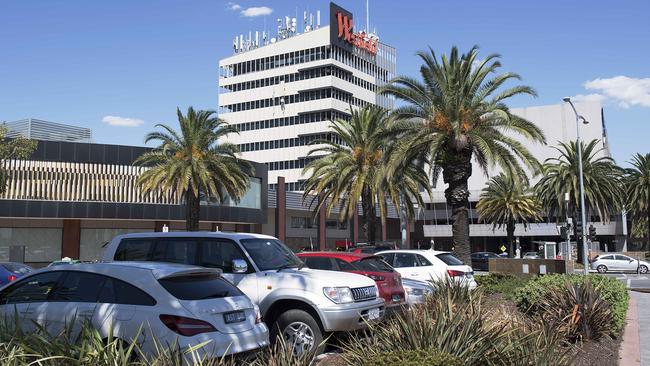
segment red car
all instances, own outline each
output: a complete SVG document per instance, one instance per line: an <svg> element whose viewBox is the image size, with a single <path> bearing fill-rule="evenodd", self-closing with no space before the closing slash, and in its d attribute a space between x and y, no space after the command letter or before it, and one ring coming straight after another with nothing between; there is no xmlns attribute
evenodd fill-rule
<svg viewBox="0 0 650 366"><path fill-rule="evenodd" d="M400 274L378 256L358 253L344 252L304 252L296 255L303 260L308 267L314 269L340 271L355 273L367 276L371 278L376 282L380 295L385 301L387 308L393 308L397 306L405 304L405 291L402 285Z"/></svg>

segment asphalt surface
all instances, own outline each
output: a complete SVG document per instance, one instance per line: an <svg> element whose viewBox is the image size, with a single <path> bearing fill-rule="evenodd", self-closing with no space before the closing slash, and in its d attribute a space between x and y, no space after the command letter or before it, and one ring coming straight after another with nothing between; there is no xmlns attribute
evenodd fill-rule
<svg viewBox="0 0 650 366"><path fill-rule="evenodd" d="M650 292L650 274L623 273L608 273L603 275L614 278L624 283L628 289L633 290L648 292Z"/></svg>

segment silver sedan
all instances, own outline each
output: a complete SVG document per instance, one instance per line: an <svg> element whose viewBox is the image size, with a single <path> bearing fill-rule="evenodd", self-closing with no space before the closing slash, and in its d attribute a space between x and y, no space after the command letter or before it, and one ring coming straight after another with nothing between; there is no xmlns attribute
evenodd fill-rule
<svg viewBox="0 0 650 366"><path fill-rule="evenodd" d="M608 271L619 272L637 272L643 274L647 274L650 267L648 262L635 259L623 254L603 254L595 257L591 264L591 269L598 271L600 273L607 273Z"/></svg>

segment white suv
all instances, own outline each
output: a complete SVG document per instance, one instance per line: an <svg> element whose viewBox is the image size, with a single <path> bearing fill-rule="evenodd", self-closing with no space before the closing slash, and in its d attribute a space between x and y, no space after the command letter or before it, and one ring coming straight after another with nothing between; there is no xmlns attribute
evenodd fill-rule
<svg viewBox="0 0 650 366"><path fill-rule="evenodd" d="M264 320L270 328L272 342L280 333L294 348L294 352L321 351L325 333L363 329L369 321L377 321L384 317L385 305L373 280L365 276L349 273L314 270L305 267L302 261L275 237L257 234L210 232L163 232L119 235L107 245L102 261L154 261L182 263L221 269L224 277L228 279L259 305Z"/></svg>

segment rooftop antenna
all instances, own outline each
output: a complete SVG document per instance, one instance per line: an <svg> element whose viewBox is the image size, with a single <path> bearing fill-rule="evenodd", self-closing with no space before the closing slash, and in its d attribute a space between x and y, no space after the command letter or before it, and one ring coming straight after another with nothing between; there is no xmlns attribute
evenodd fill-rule
<svg viewBox="0 0 650 366"><path fill-rule="evenodd" d="M366 32L368 33L370 32L369 21L369 0L366 0Z"/></svg>

